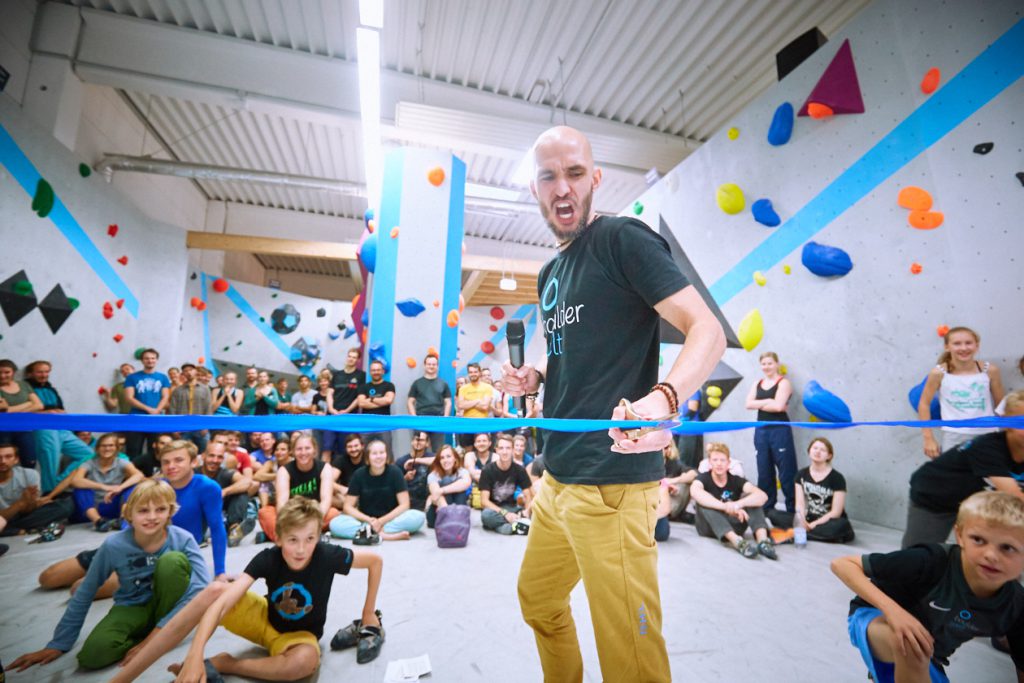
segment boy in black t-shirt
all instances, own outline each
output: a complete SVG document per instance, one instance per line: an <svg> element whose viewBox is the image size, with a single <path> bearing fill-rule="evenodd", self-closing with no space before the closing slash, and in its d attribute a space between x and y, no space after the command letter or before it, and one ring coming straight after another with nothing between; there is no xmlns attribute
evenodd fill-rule
<svg viewBox="0 0 1024 683"><path fill-rule="evenodd" d="M1024 681L1024 588L1017 582L1024 567L1024 500L1001 492L980 492L969 497L960 507L955 526L957 545L925 544L886 554L840 557L832 562L832 571L858 595L851 602L848 624L851 641L860 652L875 683L893 682L898 672L901 681L948 681L943 669L952 653L963 643L976 637L1006 635L1018 680Z"/></svg>
<svg viewBox="0 0 1024 683"><path fill-rule="evenodd" d="M320 542L322 515L317 502L297 495L290 499L277 516L277 546L260 552L203 617L184 662L170 667L180 678L197 681L205 668L208 678L214 668L218 673L269 680L294 680L314 674L320 663L320 646L334 574L347 574L352 567L368 570L367 590L361 619L341 631L336 639L358 629L358 662L364 663L376 658L385 637L375 607L383 563L381 556ZM267 649L270 656L254 658L237 658L225 653L204 662L204 647L219 623L230 631ZM248 589L259 577L267 582L267 596L263 597ZM351 637L343 645L354 644Z"/></svg>
<svg viewBox="0 0 1024 683"><path fill-rule="evenodd" d="M532 499L531 479L524 468L513 460L513 441L511 436L503 433L496 437L496 458L484 467L480 476L481 501L482 505L481 521L484 529L495 531L505 535L525 534L528 530L529 507ZM525 506L521 507L517 503L517 491L521 491Z"/></svg>

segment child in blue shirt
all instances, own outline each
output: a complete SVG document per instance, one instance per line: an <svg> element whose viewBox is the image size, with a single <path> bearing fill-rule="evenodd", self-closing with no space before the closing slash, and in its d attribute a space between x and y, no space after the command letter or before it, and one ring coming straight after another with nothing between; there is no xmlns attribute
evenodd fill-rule
<svg viewBox="0 0 1024 683"><path fill-rule="evenodd" d="M114 573L118 574L120 586L114 596L114 605L88 636L78 655L79 665L87 669L99 669L119 661L154 630L160 628L207 585L210 579L209 571L192 536L184 530L171 526L171 518L176 505L174 491L165 481L149 480L137 485L125 506L124 517L132 526L109 537L100 548L92 562L83 582L70 601L52 639L44 649L23 655L10 664L13 670L22 671L36 664L47 664L74 647L96 590Z"/></svg>

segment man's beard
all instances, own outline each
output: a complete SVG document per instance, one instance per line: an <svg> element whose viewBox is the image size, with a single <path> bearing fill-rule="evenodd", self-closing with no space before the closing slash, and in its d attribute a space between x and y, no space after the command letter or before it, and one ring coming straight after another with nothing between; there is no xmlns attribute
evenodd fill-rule
<svg viewBox="0 0 1024 683"><path fill-rule="evenodd" d="M584 233L589 226L590 216L592 204L592 194L588 194L581 204L581 216L576 226L570 230L565 230L552 219L551 216L553 210L542 206L542 215L559 244L566 244L571 242Z"/></svg>

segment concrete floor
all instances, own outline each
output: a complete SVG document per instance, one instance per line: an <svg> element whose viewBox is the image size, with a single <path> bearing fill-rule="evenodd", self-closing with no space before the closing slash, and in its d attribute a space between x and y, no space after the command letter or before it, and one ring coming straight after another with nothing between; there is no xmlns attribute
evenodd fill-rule
<svg viewBox="0 0 1024 683"><path fill-rule="evenodd" d="M831 575L827 564L838 555L898 548L898 531L857 523L858 541L849 547L812 544L804 551L789 545L780 547L780 561L748 560L713 541L697 537L692 525L672 524L672 537L660 546L660 581L666 637L675 681L865 682L865 669L846 636L846 614L850 593ZM326 650L317 680L381 683L388 660L429 654L435 682L482 681L488 683L540 681L542 677L532 635L519 616L514 584L526 538L484 533L476 513L468 548L438 550L431 530L407 542L386 543L377 550L386 558L380 604L388 637L379 660L366 665L356 665L354 649L336 654ZM36 590L36 576L45 565L97 545L103 536L79 526L70 528L61 541L30 546L21 539L4 539L13 547L0 561L0 658L6 665L22 653L44 647L62 611L68 594ZM1010 658L993 650L985 640L962 646L949 671L952 680L979 683L1013 680ZM352 577L335 580L323 647L338 628L359 615L366 573L354 571ZM72 651L49 665L18 674L7 672L7 681L99 681L109 679L110 672L78 672ZM601 680L585 596L580 586L572 597L589 682ZM257 653L247 643L221 629L216 633L206 652ZM239 548L228 550L228 572L239 572L259 549L248 536ZM141 680L170 681L165 666L181 659L187 648L184 644L158 662ZM84 626L89 630L113 604L108 600L95 604Z"/></svg>

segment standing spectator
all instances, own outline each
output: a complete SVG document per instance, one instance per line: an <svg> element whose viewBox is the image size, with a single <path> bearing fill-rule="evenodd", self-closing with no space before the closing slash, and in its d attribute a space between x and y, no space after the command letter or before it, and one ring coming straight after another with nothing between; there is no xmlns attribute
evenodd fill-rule
<svg viewBox="0 0 1024 683"><path fill-rule="evenodd" d="M199 381L197 367L190 363L186 363L181 366L183 383L172 390L169 406L168 414L177 415L210 415L212 411L212 398L210 388ZM209 434L207 430L197 430L189 432L182 432L181 438L192 441L200 451L205 449Z"/></svg>
<svg viewBox="0 0 1024 683"><path fill-rule="evenodd" d="M233 469L225 469L224 464L225 454L223 445L219 442L209 442L202 458L202 464L195 469L195 473L204 475L219 485L223 501L222 506L228 537L228 547L236 547L247 534L252 531L255 525L255 518L246 514L248 501L248 491L252 482L250 478Z"/></svg>
<svg viewBox="0 0 1024 683"><path fill-rule="evenodd" d="M371 381L361 386L358 391L357 404L362 414L390 415L396 392L395 384L383 379L385 372L383 362L375 360L370 363L370 375ZM387 446L389 455L393 454L392 447L392 435L390 431L368 433L366 437L367 442L377 439L384 442Z"/></svg>
<svg viewBox="0 0 1024 683"><path fill-rule="evenodd" d="M47 430L34 430L34 447L40 473L43 493L50 492L82 463L93 457L93 452L69 430ZM42 403L44 413L65 413L64 407L61 397L49 380L52 365L48 361L39 360L28 365L25 370L26 381Z"/></svg>
<svg viewBox="0 0 1024 683"><path fill-rule="evenodd" d="M481 380L481 372L479 364L470 362L467 366L467 373L468 381L459 389L455 405L463 412L463 417L472 418L485 418L491 415L493 392L493 387L488 383ZM472 446L474 438L472 434L461 434L458 442L465 448Z"/></svg>
<svg viewBox="0 0 1024 683"><path fill-rule="evenodd" d="M776 469L785 501L786 513L795 512L795 487L796 459L792 431L788 424L755 427L754 442L756 451L758 476L757 488L765 492L767 497L764 504L764 512L772 519L777 494ZM792 393L792 385L780 372L778 355L769 351L761 354L760 363L764 377L751 388L746 401L746 409L757 410L757 421L762 422L772 422L789 423L789 418L786 407Z"/></svg>
<svg viewBox="0 0 1024 683"><path fill-rule="evenodd" d="M39 474L35 470L19 466L18 449L11 443L0 443L0 535L6 536L26 533L42 529L53 524L60 524L66 522L72 513L73 505L71 498L66 496L49 502L39 494Z"/></svg>
<svg viewBox="0 0 1024 683"><path fill-rule="evenodd" d="M128 402L131 406L130 414L161 414L166 408L170 399L171 379L166 375L155 370L160 355L154 348L144 349L140 357L144 369L128 376L125 380L125 389ZM144 472L151 470L155 454L150 454L149 462L137 462L143 456L146 444L152 439L152 435L140 432L128 432L127 437L127 453L139 469Z"/></svg>
<svg viewBox="0 0 1024 683"><path fill-rule="evenodd" d="M532 499L531 481L525 469L513 461L513 440L508 434L499 434L496 438L496 460L484 467L479 480L482 507L481 520L484 529L495 531L504 535L512 535L524 528L519 523L521 519L529 517L529 510ZM517 505L516 489L521 489L525 503L524 507Z"/></svg>
<svg viewBox="0 0 1024 683"><path fill-rule="evenodd" d="M184 379L179 368L171 366L167 371L167 375L171 383L171 388L179 386L183 383Z"/></svg>
<svg viewBox="0 0 1024 683"><path fill-rule="evenodd" d="M467 492L472 483L469 473L465 468L461 466L459 457L451 444L444 444L435 457L428 473L428 486L429 492L426 519L428 528L434 528L436 519L437 510L448 505L465 505L467 501Z"/></svg>
<svg viewBox="0 0 1024 683"><path fill-rule="evenodd" d="M95 456L79 466L70 482L74 489L74 499L77 515L92 523L96 531L105 532L120 528L121 510L136 484L143 480L143 475L130 461L117 457L117 434L109 433L101 436L97 443Z"/></svg>
<svg viewBox="0 0 1024 683"><path fill-rule="evenodd" d="M423 526L425 519L424 511L410 509L408 492L401 471L391 463L384 441L374 440L369 442L367 449L367 466L354 472L345 499L344 514L338 516L330 525L331 534L340 538L362 540L364 544L374 544L382 540L406 540Z"/></svg>
<svg viewBox="0 0 1024 683"><path fill-rule="evenodd" d="M410 388L407 400L407 407L409 415L442 416L447 416L451 414L452 397L450 388L444 380L438 377L438 358L433 355L428 355L423 359L424 375L413 382ZM444 440L445 436L442 432L429 433L431 452L437 452Z"/></svg>
<svg viewBox="0 0 1024 683"><path fill-rule="evenodd" d="M233 372L228 372L220 376L224 384L213 389L211 393L211 406L216 415L232 416L240 414L244 397L244 392L236 386L237 382L237 374Z"/></svg>
<svg viewBox="0 0 1024 683"><path fill-rule="evenodd" d="M281 377L275 384L280 401L276 412L283 413L290 413L294 412L291 403L292 394L289 389L289 383L287 377Z"/></svg>
<svg viewBox="0 0 1024 683"><path fill-rule="evenodd" d="M250 366L245 370L245 385L241 387L243 394L243 401L240 409L239 414L244 415L252 415L255 405L255 401L252 397L252 392L249 390L254 390L258 384L258 372L257 368Z"/></svg>
<svg viewBox="0 0 1024 683"><path fill-rule="evenodd" d="M15 374L18 368L14 362L8 359L0 359L0 412L20 413L25 412L38 412L43 409L43 405L32 389L26 382L15 379ZM20 455L22 467L34 468L36 464L35 445L35 438L31 432L16 431L18 432L0 432L0 442L9 442L15 444Z"/></svg>
<svg viewBox="0 0 1024 683"><path fill-rule="evenodd" d="M311 379L305 375L300 375L298 379L298 390L290 396L291 412L298 414L309 414L315 412L314 402L318 392L313 390Z"/></svg>
<svg viewBox="0 0 1024 683"><path fill-rule="evenodd" d="M332 414L350 414L358 412L357 398L359 394L359 388L366 383L366 374L359 366L362 356L361 350L356 346L347 350L345 363L343 369L332 371L331 380L333 410ZM346 436L350 433L346 431L337 431L329 432L325 430L324 435L323 449L326 460L342 452Z"/></svg>
<svg viewBox="0 0 1024 683"><path fill-rule="evenodd" d="M429 438L428 433L421 431L414 431L411 443L411 451L397 460L395 465L402 471L409 492L411 509L418 510L424 510L429 492L427 481L429 469L434 460L434 453L428 450Z"/></svg>
<svg viewBox="0 0 1024 683"><path fill-rule="evenodd" d="M711 471L698 475L690 487L690 493L697 506L696 528L699 535L727 542L746 558L753 559L759 554L773 560L778 559L774 545L768 534L768 528L763 509L766 494L748 481L729 472L729 449L723 444L708 444ZM750 543L742 538L749 524L754 531L755 543Z"/></svg>
<svg viewBox="0 0 1024 683"><path fill-rule="evenodd" d="M114 384L108 392L102 395L103 401L106 408L109 412L113 412L121 414L127 414L131 411L131 406L128 402L125 390L124 380L134 372L133 365L124 362L119 368L119 372L122 380Z"/></svg>
<svg viewBox="0 0 1024 683"><path fill-rule="evenodd" d="M245 390L245 399L243 405L243 413L254 415L271 415L276 414L278 406L281 401L278 392L270 382L270 377L268 371L260 371L257 376L256 385Z"/></svg>
<svg viewBox="0 0 1024 683"><path fill-rule="evenodd" d="M929 373L918 404L918 413L921 420L929 420L932 398L939 393L941 420L958 420L989 416L994 415L994 407L1000 403L1005 394L999 369L994 363L978 361L976 357L980 343L980 336L970 328L959 326L949 330L944 337L944 350L936 365ZM923 428L924 450L926 456L934 459L943 451L948 451L955 446L992 430L983 428L942 427L941 449L930 428Z"/></svg>

